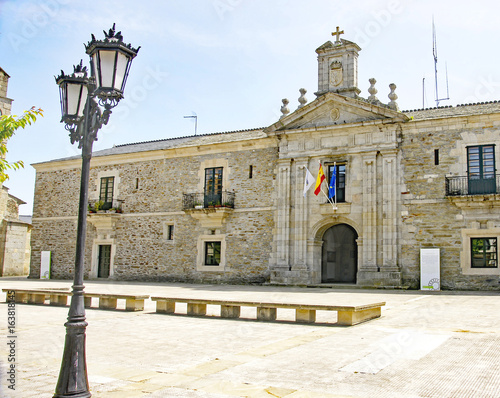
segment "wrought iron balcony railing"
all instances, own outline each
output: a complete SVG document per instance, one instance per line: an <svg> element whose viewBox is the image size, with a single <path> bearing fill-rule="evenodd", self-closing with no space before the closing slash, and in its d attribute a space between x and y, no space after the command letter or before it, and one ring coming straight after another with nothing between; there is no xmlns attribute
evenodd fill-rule
<svg viewBox="0 0 500 398"><path fill-rule="evenodd" d="M500 175L496 174L490 178L476 178L468 176L460 176L446 177L445 182L446 192L446 196L458 196L475 195L496 194L500 194Z"/></svg>
<svg viewBox="0 0 500 398"><path fill-rule="evenodd" d="M199 193L183 194L183 210L192 209L218 208L222 207L229 208L234 208L235 192L230 192L225 191L218 193L207 194L203 193Z"/></svg>
<svg viewBox="0 0 500 398"><path fill-rule="evenodd" d="M122 205L124 201L125 200L117 199L113 199L112 202L104 202L100 200L96 201L89 201L88 206L88 212L91 213L106 211L111 212L122 213Z"/></svg>

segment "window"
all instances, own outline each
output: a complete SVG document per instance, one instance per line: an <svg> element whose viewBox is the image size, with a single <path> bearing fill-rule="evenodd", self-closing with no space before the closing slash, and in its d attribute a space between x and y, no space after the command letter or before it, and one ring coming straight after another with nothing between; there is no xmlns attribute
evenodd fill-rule
<svg viewBox="0 0 500 398"><path fill-rule="evenodd" d="M173 240L174 238L174 225L168 225L167 241L168 240Z"/></svg>
<svg viewBox="0 0 500 398"><path fill-rule="evenodd" d="M328 185L331 180L332 175L335 167L336 169L336 181L335 194L337 203L341 202L345 202L345 196L346 174L346 164L338 164L336 165L328 165Z"/></svg>
<svg viewBox="0 0 500 398"><path fill-rule="evenodd" d="M439 165L439 149L435 149L434 152L434 165Z"/></svg>
<svg viewBox="0 0 500 398"><path fill-rule="evenodd" d="M482 145L478 146L467 147L468 184L468 194L481 194L496 193L495 164L495 145Z"/></svg>
<svg viewBox="0 0 500 398"><path fill-rule="evenodd" d="M205 207L219 204L220 205L222 201L222 191L223 171L223 167L216 167L214 168L209 168L205 169L205 179L204 198L204 202Z"/></svg>
<svg viewBox="0 0 500 398"><path fill-rule="evenodd" d="M226 263L225 255L226 247L226 238L224 234L217 234L217 230L215 235L211 234L201 235L198 237L197 248L197 254L196 263L197 271L206 272L224 272Z"/></svg>
<svg viewBox="0 0 500 398"><path fill-rule="evenodd" d="M498 268L497 253L497 238L471 238L471 268Z"/></svg>
<svg viewBox="0 0 500 398"><path fill-rule="evenodd" d="M100 195L99 199L104 203L102 209L104 210L108 210L113 207L113 201L114 181L114 177L101 177L100 191Z"/></svg>
<svg viewBox="0 0 500 398"><path fill-rule="evenodd" d="M249 179L252 179L253 177L253 165L250 165L249 168Z"/></svg>
<svg viewBox="0 0 500 398"><path fill-rule="evenodd" d="M221 242L205 242L205 265L210 266L217 266L220 264L221 256Z"/></svg>

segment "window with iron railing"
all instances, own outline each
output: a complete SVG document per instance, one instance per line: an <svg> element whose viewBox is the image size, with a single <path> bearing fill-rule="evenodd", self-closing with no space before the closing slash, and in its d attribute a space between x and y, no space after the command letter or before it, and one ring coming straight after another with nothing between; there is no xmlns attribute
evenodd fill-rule
<svg viewBox="0 0 500 398"><path fill-rule="evenodd" d="M212 198L212 200L207 200L207 197L205 193L191 193L183 195L183 210L195 209L218 208L234 208L235 198L235 193L233 192L222 191L220 195L216 199Z"/></svg>
<svg viewBox="0 0 500 398"><path fill-rule="evenodd" d="M468 193L472 195L477 194L494 193L496 190L495 167L495 145L480 145L467 147L468 177Z"/></svg>
<svg viewBox="0 0 500 398"><path fill-rule="evenodd" d="M103 202L102 210L110 210L113 206L114 179L114 177L102 177L100 183L100 195L99 200Z"/></svg>
<svg viewBox="0 0 500 398"><path fill-rule="evenodd" d="M496 174L495 153L495 145L480 145L467 147L467 176L454 176L446 177L445 181L446 187L446 196L452 196L479 195L492 194L499 194L500 182L500 176Z"/></svg>

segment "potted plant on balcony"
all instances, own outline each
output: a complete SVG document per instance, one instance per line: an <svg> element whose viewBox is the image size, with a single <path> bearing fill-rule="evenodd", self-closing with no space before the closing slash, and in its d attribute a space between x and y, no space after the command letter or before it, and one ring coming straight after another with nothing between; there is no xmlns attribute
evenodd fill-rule
<svg viewBox="0 0 500 398"><path fill-rule="evenodd" d="M215 202L211 201L208 203L208 208L214 208L215 206Z"/></svg>
<svg viewBox="0 0 500 398"><path fill-rule="evenodd" d="M93 206L89 203L88 204L88 213L95 213L95 210Z"/></svg>
<svg viewBox="0 0 500 398"><path fill-rule="evenodd" d="M103 213L106 211L102 209L104 205L104 202L101 200L100 200L94 204L94 210L98 213Z"/></svg>
<svg viewBox="0 0 500 398"><path fill-rule="evenodd" d="M200 202L194 202L194 204L193 205L195 209L203 209L203 204Z"/></svg>
<svg viewBox="0 0 500 398"><path fill-rule="evenodd" d="M219 208L222 207L220 200L219 202L218 200L215 204L215 208Z"/></svg>
<svg viewBox="0 0 500 398"><path fill-rule="evenodd" d="M224 207L228 208L232 208L233 206L231 202L226 201L225 203L224 201Z"/></svg>

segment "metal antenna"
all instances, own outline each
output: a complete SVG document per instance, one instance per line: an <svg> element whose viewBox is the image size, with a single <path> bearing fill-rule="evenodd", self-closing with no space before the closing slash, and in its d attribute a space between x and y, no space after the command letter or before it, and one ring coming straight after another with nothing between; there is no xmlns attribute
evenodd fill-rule
<svg viewBox="0 0 500 398"><path fill-rule="evenodd" d="M433 52L435 71L435 88L436 100L435 98L436 103L436 107L438 107L440 101L449 100L448 78L447 69L447 64L446 67L446 76L447 94L447 98L441 98L440 100L438 93L438 79L437 64L438 60L437 53L437 43L435 26L434 21L434 16L432 20L433 32Z"/></svg>
<svg viewBox="0 0 500 398"><path fill-rule="evenodd" d="M422 109L426 108L425 107L425 77L423 77L422 82Z"/></svg>
<svg viewBox="0 0 500 398"><path fill-rule="evenodd" d="M193 111L194 115L184 116L184 118L194 118L195 120L195 132L194 134L196 137L197 133L197 116L195 112L194 113Z"/></svg>

